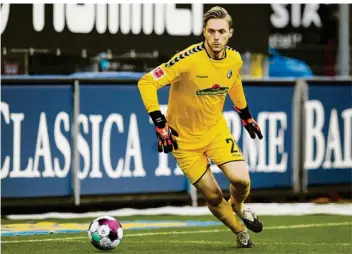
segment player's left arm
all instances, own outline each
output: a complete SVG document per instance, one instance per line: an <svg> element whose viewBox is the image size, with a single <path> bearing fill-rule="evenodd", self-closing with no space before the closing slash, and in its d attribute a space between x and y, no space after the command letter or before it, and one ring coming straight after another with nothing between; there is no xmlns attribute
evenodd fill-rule
<svg viewBox="0 0 352 254"><path fill-rule="evenodd" d="M250 135L252 139L255 139L257 135L259 139L262 139L263 137L259 126L252 116L248 107L243 87L242 82L242 80L239 72L241 67L242 67L242 61L240 57L239 55L239 59L237 65L237 70L235 83L233 85L229 90L228 93L232 101L233 101L235 110L238 112L241 119L242 123Z"/></svg>

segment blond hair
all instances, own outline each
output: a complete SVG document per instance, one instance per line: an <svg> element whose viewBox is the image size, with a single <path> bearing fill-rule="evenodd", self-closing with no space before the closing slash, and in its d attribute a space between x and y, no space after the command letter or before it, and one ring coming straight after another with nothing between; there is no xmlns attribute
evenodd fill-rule
<svg viewBox="0 0 352 254"><path fill-rule="evenodd" d="M219 6L214 6L216 7L213 7L206 12L203 17L203 27L205 28L208 21L208 20L213 19L226 19L229 25L229 28L233 27L232 26L232 19L230 15L228 14L227 10Z"/></svg>

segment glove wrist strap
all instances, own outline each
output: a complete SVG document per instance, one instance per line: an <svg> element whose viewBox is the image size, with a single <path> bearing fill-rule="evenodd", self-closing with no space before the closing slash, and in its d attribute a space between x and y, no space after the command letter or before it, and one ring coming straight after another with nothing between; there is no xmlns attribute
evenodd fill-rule
<svg viewBox="0 0 352 254"><path fill-rule="evenodd" d="M245 108L241 109L239 109L239 108L235 106L235 110L237 111L239 115L242 120L246 120L246 121L251 118L252 118L252 116L247 105Z"/></svg>
<svg viewBox="0 0 352 254"><path fill-rule="evenodd" d="M161 113L161 111L157 110L159 111L154 111L149 113L150 117L151 117L153 122L156 127L161 128L165 128L166 124L166 120L165 116Z"/></svg>

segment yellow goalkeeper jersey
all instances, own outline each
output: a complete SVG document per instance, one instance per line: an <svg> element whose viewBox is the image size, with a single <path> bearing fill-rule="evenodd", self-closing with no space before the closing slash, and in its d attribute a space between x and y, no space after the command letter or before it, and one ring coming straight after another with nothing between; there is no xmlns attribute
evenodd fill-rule
<svg viewBox="0 0 352 254"><path fill-rule="evenodd" d="M210 58L206 50L203 42L191 46L172 57L170 61L162 64L149 73L143 76L138 83L139 88L143 102L148 112L160 110L157 95L157 90L170 83L170 90L166 117L169 126L173 127L180 135L177 141L189 143L198 140L209 130L220 122L226 122L222 113L226 95L228 94L236 106L242 109L247 105L240 76L239 71L242 66L242 60L240 54L229 47L226 47L225 58L218 60Z"/></svg>

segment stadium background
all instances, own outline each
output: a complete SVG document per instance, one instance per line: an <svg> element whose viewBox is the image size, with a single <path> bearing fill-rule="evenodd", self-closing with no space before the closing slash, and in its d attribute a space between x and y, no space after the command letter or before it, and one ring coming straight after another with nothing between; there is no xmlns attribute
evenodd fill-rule
<svg viewBox="0 0 352 254"><path fill-rule="evenodd" d="M102 4L98 5L80 4L20 4L2 4L1 49L2 76L1 103L1 192L2 214L60 210L79 211L95 209L133 207L157 207L163 205L202 205L203 201L188 184L172 157L157 154L152 125L141 102L136 84L139 77L187 46L202 40L201 29L202 13L214 5L206 4L134 4ZM244 61L243 75L246 93L254 114L262 126L265 136L263 143L255 143L248 140L229 101L225 105L224 113L250 165L253 190L248 202L314 201L335 202L351 198L351 169L352 165L351 114L352 83L349 76L341 76L338 55L339 43L339 6L322 4L242 5L223 5L233 17L234 36L229 45L240 52ZM223 190L227 193L228 183L214 165L213 170ZM160 102L166 109L168 88L160 90ZM346 26L351 30L351 18Z"/></svg>

